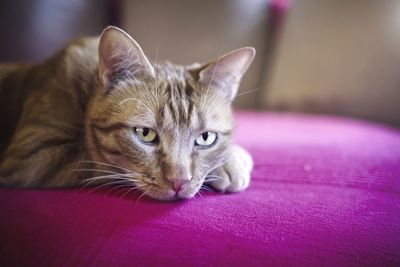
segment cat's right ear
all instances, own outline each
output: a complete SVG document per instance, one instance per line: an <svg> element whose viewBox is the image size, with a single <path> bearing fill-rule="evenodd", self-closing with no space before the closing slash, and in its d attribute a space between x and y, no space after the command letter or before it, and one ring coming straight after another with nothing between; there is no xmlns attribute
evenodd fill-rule
<svg viewBox="0 0 400 267"><path fill-rule="evenodd" d="M99 78L106 92L108 92L120 81L128 78L131 79L139 79L147 77L155 77L154 69L150 62L137 42L125 32L117 27L109 26L102 33L100 37L99 48Z"/></svg>

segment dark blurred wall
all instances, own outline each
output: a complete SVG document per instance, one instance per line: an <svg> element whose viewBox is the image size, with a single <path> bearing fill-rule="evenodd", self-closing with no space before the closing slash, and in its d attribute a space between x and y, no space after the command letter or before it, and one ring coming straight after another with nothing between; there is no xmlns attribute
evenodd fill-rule
<svg viewBox="0 0 400 267"><path fill-rule="evenodd" d="M0 61L39 61L51 55L57 50L64 46L66 42L78 36L93 35L98 35L106 24L110 22L110 1L100 0L33 0L29 1L25 0L2 0L0 3Z"/></svg>
<svg viewBox="0 0 400 267"><path fill-rule="evenodd" d="M62 47L70 40L79 36L92 35L98 35L106 25L112 24L120 26L133 36L143 47L148 56L153 60L163 61L168 60L180 64L209 61L230 50L245 46L254 46L257 51L257 57L245 77L241 89L240 93L258 88L264 59L264 52L266 45L266 31L269 0L149 0L145 1L133 0L5 0L0 2L0 33L2 37L0 44L0 61L39 61L49 56ZM234 104L241 107L255 108L260 89L238 97Z"/></svg>

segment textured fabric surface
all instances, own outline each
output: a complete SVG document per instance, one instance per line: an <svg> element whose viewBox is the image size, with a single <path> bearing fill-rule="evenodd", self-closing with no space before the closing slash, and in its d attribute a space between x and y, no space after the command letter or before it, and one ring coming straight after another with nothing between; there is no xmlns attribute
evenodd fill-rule
<svg viewBox="0 0 400 267"><path fill-rule="evenodd" d="M105 189L93 192L89 190L20 190L0 189L0 266L244 266L400 266L400 131L385 126L353 120L330 117L292 114L246 113L237 113L236 140L250 151L256 161L250 188L243 193L224 195L204 191L193 200L165 203L142 198L136 200L140 193L134 193L124 196L116 190Z"/></svg>

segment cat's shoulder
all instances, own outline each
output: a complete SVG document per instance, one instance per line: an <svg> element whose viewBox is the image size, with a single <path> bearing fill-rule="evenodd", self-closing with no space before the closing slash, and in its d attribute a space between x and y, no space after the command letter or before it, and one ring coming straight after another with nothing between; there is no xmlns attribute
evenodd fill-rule
<svg viewBox="0 0 400 267"><path fill-rule="evenodd" d="M73 75L71 76L90 74L98 68L98 51L99 37L84 37L82 38L75 39L70 42L60 51L49 60L49 61L57 64L58 68L65 69L67 76ZM45 64L50 66L53 64Z"/></svg>
<svg viewBox="0 0 400 267"><path fill-rule="evenodd" d="M99 39L98 37L83 37L75 39L71 41L64 47L63 52L65 56L70 57L79 58L83 58L92 56L97 58L98 51Z"/></svg>
<svg viewBox="0 0 400 267"><path fill-rule="evenodd" d="M75 39L66 45L61 53L61 57L63 57L63 61L68 65L80 65L84 66L89 64L90 65L96 65L97 67L98 61L98 51L99 37L82 37L84 38Z"/></svg>

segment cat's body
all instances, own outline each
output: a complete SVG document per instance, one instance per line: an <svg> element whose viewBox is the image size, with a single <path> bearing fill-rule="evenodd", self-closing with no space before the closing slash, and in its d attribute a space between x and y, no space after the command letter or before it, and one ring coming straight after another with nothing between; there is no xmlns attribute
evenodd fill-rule
<svg viewBox="0 0 400 267"><path fill-rule="evenodd" d="M39 65L0 65L0 109L2 128L0 135L0 182L5 185L27 187L59 187L101 183L138 188L151 197L165 200L194 197L208 176L212 186L218 190L236 192L248 186L252 162L250 157L243 149L229 143L233 125L230 106L242 76L253 58L254 50L247 48L232 52L211 63L186 67L169 64L151 65L138 44L125 33L117 28L108 27L100 38L86 38L72 43L49 60Z"/></svg>
<svg viewBox="0 0 400 267"><path fill-rule="evenodd" d="M14 186L46 187L57 186L72 186L75 182L76 174L67 174L68 178L61 175L66 165L76 160L89 158L84 148L84 139L85 117L87 105L98 84L98 63L97 56L98 38L94 39L85 39L72 43L63 50L50 59L38 65L8 66L0 66L0 95L2 123L1 140L3 141L1 154L2 160L0 169L3 183Z"/></svg>

